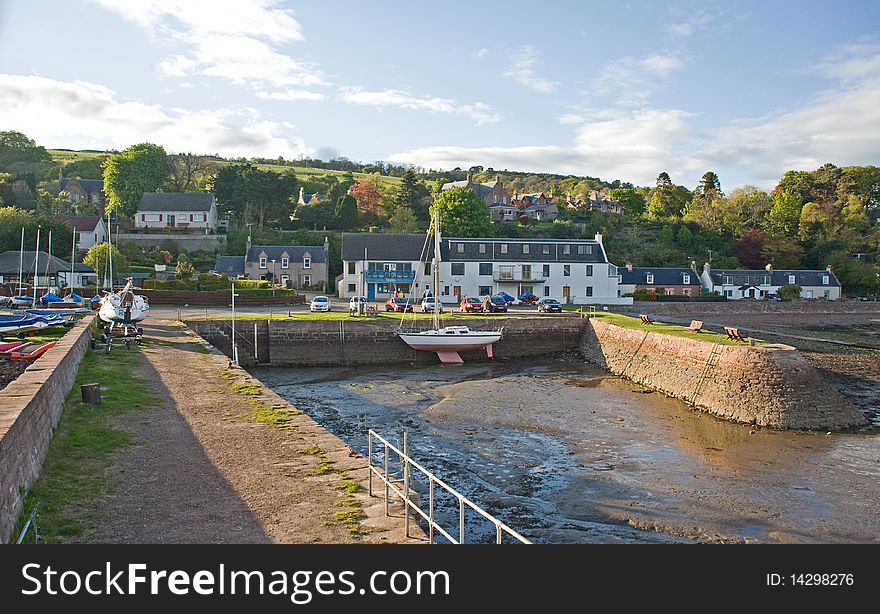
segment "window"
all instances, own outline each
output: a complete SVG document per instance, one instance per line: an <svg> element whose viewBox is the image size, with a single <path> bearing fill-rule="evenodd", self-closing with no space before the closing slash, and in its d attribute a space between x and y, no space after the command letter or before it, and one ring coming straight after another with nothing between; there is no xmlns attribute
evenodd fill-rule
<svg viewBox="0 0 880 614"><path fill-rule="evenodd" d="M762 285L770 285L771 281L771 280L770 276L763 276L762 281Z"/></svg>
<svg viewBox="0 0 880 614"><path fill-rule="evenodd" d="M447 284L444 288L443 294L448 296L449 294L450 289L448 285Z"/></svg>
<svg viewBox="0 0 880 614"><path fill-rule="evenodd" d="M348 263L348 274L352 275L356 273L356 263L352 261Z"/></svg>
<svg viewBox="0 0 880 614"><path fill-rule="evenodd" d="M570 265L566 265L563 265L563 276L570 276L571 271L570 270Z"/></svg>
<svg viewBox="0 0 880 614"><path fill-rule="evenodd" d="M550 254L550 245L543 245L542 248L542 254L546 255Z"/></svg>
<svg viewBox="0 0 880 614"><path fill-rule="evenodd" d="M152 214L148 213L146 214L142 214L142 220L148 222L156 222L161 221L161 216L158 214Z"/></svg>
<svg viewBox="0 0 880 614"><path fill-rule="evenodd" d="M493 271L493 263L479 263L479 275L492 275Z"/></svg>
<svg viewBox="0 0 880 614"><path fill-rule="evenodd" d="M303 268L308 270L311 266L311 258L309 257L304 257L303 260Z"/></svg>
<svg viewBox="0 0 880 614"><path fill-rule="evenodd" d="M649 284L653 284L654 282L654 278L653 274L649 273L648 272L646 279L646 283Z"/></svg>
<svg viewBox="0 0 880 614"><path fill-rule="evenodd" d="M725 296L729 298L731 298L733 294L733 291L731 290L725 290Z"/></svg>
<svg viewBox="0 0 880 614"><path fill-rule="evenodd" d="M788 278L788 284L791 285L795 284L796 283L796 279L795 275L789 275Z"/></svg>
<svg viewBox="0 0 880 614"><path fill-rule="evenodd" d="M451 274L458 276L464 275L465 271L465 263L451 263Z"/></svg>
<svg viewBox="0 0 880 614"><path fill-rule="evenodd" d="M508 252L508 244L504 243L500 244L500 253L503 254L507 254Z"/></svg>
<svg viewBox="0 0 880 614"><path fill-rule="evenodd" d="M530 245L526 244L523 244L522 247L522 253L525 254L529 254L530 252Z"/></svg>
<svg viewBox="0 0 880 614"><path fill-rule="evenodd" d="M588 255L592 254L592 246L590 245L578 245L577 247L577 251L578 255Z"/></svg>
<svg viewBox="0 0 880 614"><path fill-rule="evenodd" d="M456 247L456 251L459 253L464 253L465 249L465 247L464 243L458 243Z"/></svg>
<svg viewBox="0 0 880 614"><path fill-rule="evenodd" d="M266 269L267 267L267 258L265 257L260 257L259 260L259 268L262 269Z"/></svg>
<svg viewBox="0 0 880 614"><path fill-rule="evenodd" d="M281 260L281 269L285 269L289 268L289 258L287 257L282 257Z"/></svg>
<svg viewBox="0 0 880 614"><path fill-rule="evenodd" d="M822 284L824 285L828 285L830 281L830 277L827 275L823 275L822 278Z"/></svg>
<svg viewBox="0 0 880 614"><path fill-rule="evenodd" d="M826 299L830 299L830 290L824 290L823 293L824 298Z"/></svg>
<svg viewBox="0 0 880 614"><path fill-rule="evenodd" d="M545 297L549 297L550 295L550 286L544 286L544 295Z"/></svg>
<svg viewBox="0 0 880 614"><path fill-rule="evenodd" d="M548 264L544 264L543 267L542 273L544 278L550 277L550 265Z"/></svg>
<svg viewBox="0 0 880 614"><path fill-rule="evenodd" d="M492 287L490 286L479 286L479 294L480 296L491 295L492 293Z"/></svg>
<svg viewBox="0 0 880 614"><path fill-rule="evenodd" d="M563 254L566 255L570 255L571 251L571 246L567 244L563 246Z"/></svg>
<svg viewBox="0 0 880 614"><path fill-rule="evenodd" d="M485 254L486 252L486 245L485 243L482 243L478 244L478 252L481 254Z"/></svg>
<svg viewBox="0 0 880 614"><path fill-rule="evenodd" d="M591 286L586 286L585 291L585 296L588 297L592 297L593 295L593 287Z"/></svg>
<svg viewBox="0 0 880 614"><path fill-rule="evenodd" d="M593 276L593 265L586 265L586 276Z"/></svg>
<svg viewBox="0 0 880 614"><path fill-rule="evenodd" d="M729 276L725 275L723 279L723 284L726 285L730 285L732 282L732 278Z"/></svg>
<svg viewBox="0 0 880 614"><path fill-rule="evenodd" d="M685 296L690 296L691 294L691 289L689 288L684 288L683 291L682 291Z"/></svg>
<svg viewBox="0 0 880 614"><path fill-rule="evenodd" d="M432 263L428 262L426 262L424 266L424 275L431 275L432 273Z"/></svg>
<svg viewBox="0 0 880 614"><path fill-rule="evenodd" d="M306 286L310 286L311 284L311 276L309 275L304 275L303 278L303 285Z"/></svg>
<svg viewBox="0 0 880 614"><path fill-rule="evenodd" d="M348 292L356 292L356 285L354 284L348 284Z"/></svg>
<svg viewBox="0 0 880 614"><path fill-rule="evenodd" d="M683 277L683 284L686 285L690 284L690 279L691 279L689 274L684 274Z"/></svg>

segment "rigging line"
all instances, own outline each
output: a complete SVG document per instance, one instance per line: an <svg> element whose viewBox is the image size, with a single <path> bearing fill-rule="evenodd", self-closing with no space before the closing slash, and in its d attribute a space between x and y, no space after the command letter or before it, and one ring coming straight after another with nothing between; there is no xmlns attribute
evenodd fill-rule
<svg viewBox="0 0 880 614"><path fill-rule="evenodd" d="M427 250L429 241L431 236L430 233L426 233L425 243L420 253L419 261L420 265L424 262L427 256ZM417 283L420 275L424 276L421 268L417 268L414 277L414 287ZM401 330L406 317L406 312L404 311L403 316L400 321L398 326L398 330ZM413 326L415 326L416 316L415 305L413 302L412 316L413 322ZM412 287L410 291L411 298L415 297Z"/></svg>

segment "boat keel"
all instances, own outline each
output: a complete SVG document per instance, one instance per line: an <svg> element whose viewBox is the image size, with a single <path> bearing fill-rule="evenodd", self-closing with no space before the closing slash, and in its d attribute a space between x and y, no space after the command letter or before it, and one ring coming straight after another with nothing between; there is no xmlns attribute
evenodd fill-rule
<svg viewBox="0 0 880 614"><path fill-rule="evenodd" d="M436 353L442 364L463 364L463 360L457 352L453 351L437 351Z"/></svg>

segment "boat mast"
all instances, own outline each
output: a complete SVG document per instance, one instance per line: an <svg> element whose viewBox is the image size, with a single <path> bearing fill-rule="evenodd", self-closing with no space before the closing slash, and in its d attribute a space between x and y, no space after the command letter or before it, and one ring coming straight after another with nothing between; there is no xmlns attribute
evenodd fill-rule
<svg viewBox="0 0 880 614"><path fill-rule="evenodd" d="M112 253L112 232L110 224L110 213L108 210L108 250L109 272L109 289L112 294L113 288L113 276Z"/></svg>
<svg viewBox="0 0 880 614"><path fill-rule="evenodd" d="M439 276L440 254L440 241L441 243L439 220L439 207L435 206L434 217L434 262L433 273L434 299L433 323L435 329L439 330L439 311L440 307L439 302Z"/></svg>
<svg viewBox="0 0 880 614"><path fill-rule="evenodd" d="M50 229L48 239L48 255L47 260L45 278L46 276L47 286L46 293L49 294L49 273L52 255L51 251L52 239L52 232Z"/></svg>
<svg viewBox="0 0 880 614"><path fill-rule="evenodd" d="M40 228L39 224L36 237L35 262L34 261L33 300L33 306L36 307L37 297L37 292L38 266L39 250Z"/></svg>
<svg viewBox="0 0 880 614"><path fill-rule="evenodd" d="M25 230L22 226L21 238L20 257L19 284L18 291L18 295L21 296L23 291L23 256L24 240Z"/></svg>
<svg viewBox="0 0 880 614"><path fill-rule="evenodd" d="M70 290L69 292L71 296L74 294L74 283L73 285L74 275L75 249L76 245L76 231L75 226L72 231L72 239L71 262L71 274L69 282Z"/></svg>

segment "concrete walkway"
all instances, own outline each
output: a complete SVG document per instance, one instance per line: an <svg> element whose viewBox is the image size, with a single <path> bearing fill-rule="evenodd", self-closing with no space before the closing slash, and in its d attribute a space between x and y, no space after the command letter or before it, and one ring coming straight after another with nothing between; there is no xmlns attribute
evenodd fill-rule
<svg viewBox="0 0 880 614"><path fill-rule="evenodd" d="M144 369L141 375L155 380L162 405L145 411L139 421L124 426L133 433L133 444L119 453L109 476L116 486L98 502L99 523L85 537L86 541L138 543L331 543L420 541L404 539L401 509L395 506L389 519L385 517L383 499L366 496L367 460L257 381L178 322L152 318L145 321ZM290 420L279 425L255 420L255 403L265 411L295 410ZM342 489L345 475L364 485L356 494Z"/></svg>

